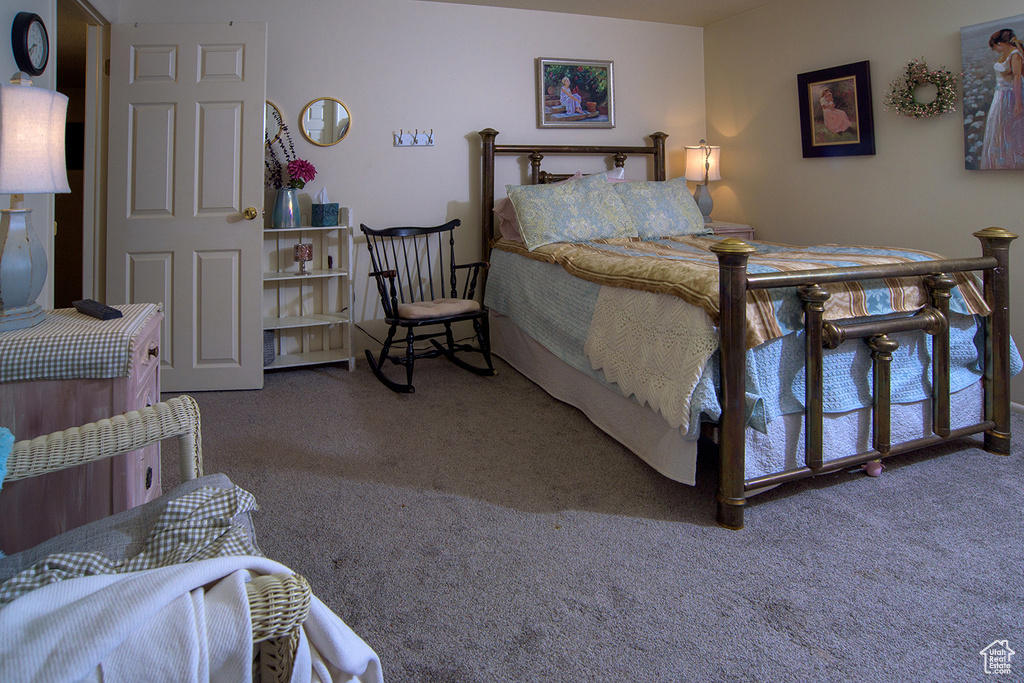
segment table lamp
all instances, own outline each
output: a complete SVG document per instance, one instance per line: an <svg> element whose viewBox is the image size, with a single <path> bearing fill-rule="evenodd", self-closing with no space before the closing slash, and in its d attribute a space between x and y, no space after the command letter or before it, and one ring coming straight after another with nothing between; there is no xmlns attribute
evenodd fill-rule
<svg viewBox="0 0 1024 683"><path fill-rule="evenodd" d="M686 152L686 164L684 176L689 181L694 181L698 183L694 195L706 223L712 222L710 215L713 208L713 202L707 187L707 182L721 180L719 165L720 147L708 145L702 138L697 146L685 146Z"/></svg>
<svg viewBox="0 0 1024 683"><path fill-rule="evenodd" d="M44 320L45 312L35 300L42 291L47 275L47 255L31 223L31 209L23 208L24 193L70 193L65 164L65 125L68 99L65 95L45 89L33 87L31 80L19 71L11 79L11 85L0 86L0 194L10 194L10 209L0 209L0 332L30 327Z"/></svg>

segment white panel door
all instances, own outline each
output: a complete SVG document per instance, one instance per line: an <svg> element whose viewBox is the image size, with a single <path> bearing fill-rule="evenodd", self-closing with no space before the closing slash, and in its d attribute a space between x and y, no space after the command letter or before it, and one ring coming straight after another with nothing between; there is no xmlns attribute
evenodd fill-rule
<svg viewBox="0 0 1024 683"><path fill-rule="evenodd" d="M262 23L112 25L111 36L110 111L106 303L162 302L164 306L161 381L163 391L261 388L263 379L261 291L262 220L252 220L261 214L263 199L264 116L267 26Z"/></svg>

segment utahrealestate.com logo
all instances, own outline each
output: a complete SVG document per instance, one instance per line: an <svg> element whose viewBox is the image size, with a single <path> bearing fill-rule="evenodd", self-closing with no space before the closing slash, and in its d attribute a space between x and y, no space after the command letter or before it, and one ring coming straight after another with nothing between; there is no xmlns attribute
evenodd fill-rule
<svg viewBox="0 0 1024 683"><path fill-rule="evenodd" d="M1010 674L1012 670L1011 660L1015 652L1010 648L1008 639L994 641L978 653L982 656L984 663L984 674Z"/></svg>

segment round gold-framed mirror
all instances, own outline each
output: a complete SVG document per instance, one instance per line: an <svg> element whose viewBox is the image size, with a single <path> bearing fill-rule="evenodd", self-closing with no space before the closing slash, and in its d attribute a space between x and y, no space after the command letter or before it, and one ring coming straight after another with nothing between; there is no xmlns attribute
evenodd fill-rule
<svg viewBox="0 0 1024 683"><path fill-rule="evenodd" d="M304 138L311 143L318 146L331 146L343 140L350 130L351 117L348 109L341 101L331 97L323 97L312 101L304 107L300 116L300 131Z"/></svg>
<svg viewBox="0 0 1024 683"><path fill-rule="evenodd" d="M279 108L268 99L265 103L265 141L268 146L272 145L279 140L282 132L283 118Z"/></svg>

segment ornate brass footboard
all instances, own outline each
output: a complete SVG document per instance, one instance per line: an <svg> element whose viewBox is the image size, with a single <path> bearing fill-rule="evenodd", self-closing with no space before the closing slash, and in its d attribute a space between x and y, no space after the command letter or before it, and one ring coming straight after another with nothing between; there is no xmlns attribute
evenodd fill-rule
<svg viewBox="0 0 1024 683"><path fill-rule="evenodd" d="M982 257L780 273L747 274L747 260L757 250L739 239L726 239L711 248L719 259L721 380L720 481L717 496L717 523L731 529L742 528L746 494L777 484L834 471L952 439L984 432L984 448L993 454L1010 454L1010 426L1009 244L1018 236L994 226L974 233L982 244ZM749 290L796 286L803 302L805 325L805 467L746 480L745 472L746 295ZM873 351L873 449L866 453L823 461L823 350L854 339L863 339ZM984 396L984 421L955 430L950 429L949 300L954 283L951 272L984 271L984 296L992 312L985 321ZM890 362L898 344L888 335L907 330L923 330L932 336L932 436L896 444L890 443ZM823 319L824 305L830 295L824 286L830 283L923 275L931 303L913 316L870 322Z"/></svg>

